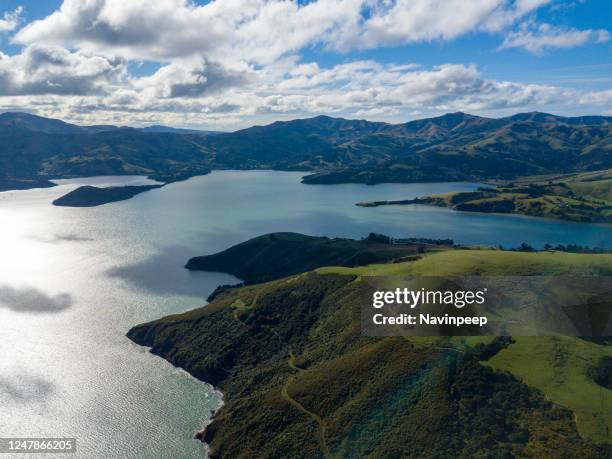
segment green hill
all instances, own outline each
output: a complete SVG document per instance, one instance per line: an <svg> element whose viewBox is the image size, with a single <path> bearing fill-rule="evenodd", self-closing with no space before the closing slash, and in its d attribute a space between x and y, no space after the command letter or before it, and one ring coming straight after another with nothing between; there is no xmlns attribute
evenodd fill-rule
<svg viewBox="0 0 612 459"><path fill-rule="evenodd" d="M231 290L208 306L134 327L127 336L195 376L219 387L224 393L224 404L201 438L210 444L212 457L276 457L278 450L291 457L606 457L612 453L611 421L606 414L612 411L609 389L599 398L586 393L572 401L572 395L586 383L591 363L611 353L605 344L587 343L588 354L579 338L564 339L564 347L585 360L575 366L565 353L549 353L550 338L532 338L528 344L535 352L525 353L523 339L459 338L371 338L362 336L359 300L368 291L360 276L399 274L447 275L554 274L612 274L612 256L557 253L528 253L485 250L448 250L427 253L417 260L360 267L329 267L264 283ZM551 368L569 368L574 376L559 380L551 387L528 368L542 368L543 372Z"/></svg>
<svg viewBox="0 0 612 459"><path fill-rule="evenodd" d="M202 136L167 133L148 133L136 129L98 126L82 127L44 118L18 113L6 113L0 116L0 183L18 180L31 180L36 185L41 181L50 179L102 175L114 175L133 174L146 175L166 181L210 172L210 162L197 140Z"/></svg>
<svg viewBox="0 0 612 459"><path fill-rule="evenodd" d="M371 239L357 240L308 236L296 233L273 233L257 237L216 254L191 258L185 266L191 270L216 271L228 273L238 277L248 284L263 282L307 271L324 266L344 266L348 267L401 260L407 257L418 257L419 252L440 249L441 245L417 243L394 245Z"/></svg>
<svg viewBox="0 0 612 459"><path fill-rule="evenodd" d="M455 192L398 201L379 201L358 203L359 206L370 207L385 205L401 205L418 204L448 207L461 211L478 212L513 213L534 216L585 222L612 222L612 169L602 171L558 176L523 178L513 182L501 184L493 188L480 189L472 192Z"/></svg>
<svg viewBox="0 0 612 459"><path fill-rule="evenodd" d="M204 174L211 169L261 169L296 170L313 172L304 178L304 183L369 183L507 179L526 175L580 172L611 168L612 122L610 117L586 117L568 118L536 113L493 119L457 113L400 124L379 123L322 116L253 127L230 133L212 133L157 127L138 129L113 126L80 126L22 113L5 113L0 115L0 179L5 180L30 180L107 174L186 175Z"/></svg>

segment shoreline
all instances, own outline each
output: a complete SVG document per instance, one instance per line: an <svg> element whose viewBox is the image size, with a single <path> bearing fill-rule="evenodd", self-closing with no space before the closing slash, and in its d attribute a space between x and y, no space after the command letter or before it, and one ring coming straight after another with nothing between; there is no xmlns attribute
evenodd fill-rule
<svg viewBox="0 0 612 459"><path fill-rule="evenodd" d="M355 203L356 207L370 208L390 206L419 206L431 208L445 209L449 211L467 214L494 215L503 216L510 216L518 218L539 219L550 221L572 224L588 224L595 225L612 226L612 222L608 221L600 221L596 220L590 221L583 221L540 215L533 215L517 212L491 212L475 210L456 209L452 206L431 202L427 202L422 198L414 198L416 199L388 201L367 201Z"/></svg>
<svg viewBox="0 0 612 459"><path fill-rule="evenodd" d="M209 418L202 427L196 429L191 439L197 440L203 444L207 453L209 452L210 447L205 438L207 430L211 424L215 421L215 417L225 404L225 395L221 389L213 384L196 376L187 369L164 357L153 352L151 346L141 345L130 337L129 332L125 335L131 344L132 345L144 350L149 354L164 361L172 366L175 370L179 370L180 373L197 383L206 385L210 387L213 393L219 395L220 401L214 409L211 409Z"/></svg>
<svg viewBox="0 0 612 459"><path fill-rule="evenodd" d="M581 223L612 223L612 196L609 191L612 184L612 169L583 173L577 173L556 177L533 176L515 180L502 182L488 187L479 187L476 191L453 192L420 196L413 199L365 201L356 203L359 207L374 207L388 205L425 205L449 208L458 211L499 214L514 214Z"/></svg>

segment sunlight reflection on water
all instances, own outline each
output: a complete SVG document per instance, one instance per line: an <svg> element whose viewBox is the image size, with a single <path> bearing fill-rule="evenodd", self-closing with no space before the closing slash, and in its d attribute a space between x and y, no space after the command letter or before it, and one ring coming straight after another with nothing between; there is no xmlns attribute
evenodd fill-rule
<svg viewBox="0 0 612 459"><path fill-rule="evenodd" d="M308 186L300 184L300 174L264 171L250 172L224 171L168 185L128 200L93 208L58 208L49 203L81 184L112 185L142 183L143 178L96 178L62 181L60 186L47 189L0 193L0 343L0 431L5 436L60 436L77 437L81 457L201 457L204 448L192 438L218 403L220 395L127 340L125 333L135 324L202 305L207 295L219 284L237 282L232 276L216 273L191 273L182 267L190 256L212 253L256 235L274 231L296 231L315 235L362 237L373 231L396 236L454 238L456 242L516 245L524 241L535 245L563 243L610 246L610 225L584 225L511 216L468 214L427 207L399 207L361 208L353 205L360 200L405 199L437 192L474 189L478 184L413 184Z"/></svg>

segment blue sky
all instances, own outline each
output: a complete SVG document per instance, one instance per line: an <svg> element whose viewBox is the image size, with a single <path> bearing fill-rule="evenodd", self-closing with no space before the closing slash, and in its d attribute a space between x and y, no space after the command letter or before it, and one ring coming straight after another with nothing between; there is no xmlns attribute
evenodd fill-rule
<svg viewBox="0 0 612 459"><path fill-rule="evenodd" d="M213 3L182 0L3 0L0 10L0 110L24 110L84 124L105 122L140 125L154 123L223 129L320 114L397 122L459 110L487 116L504 116L516 112L537 110L569 115L612 113L612 2L599 0L313 0L296 3L273 0L219 0Z"/></svg>

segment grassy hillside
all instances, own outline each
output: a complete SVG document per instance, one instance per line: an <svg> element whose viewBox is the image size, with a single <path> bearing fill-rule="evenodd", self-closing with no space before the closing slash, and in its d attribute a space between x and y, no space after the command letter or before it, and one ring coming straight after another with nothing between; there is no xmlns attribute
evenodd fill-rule
<svg viewBox="0 0 612 459"><path fill-rule="evenodd" d="M308 236L295 233L274 233L257 237L216 254L191 258L185 267L192 270L218 271L235 275L249 284L271 280L311 270L323 266L355 266L401 260L407 257L416 257L421 252L441 249L440 245L418 243L403 245L393 245L370 239L358 240Z"/></svg>
<svg viewBox="0 0 612 459"><path fill-rule="evenodd" d="M365 207L371 207L383 205L397 205L420 204L447 207L462 211L479 212L512 213L542 217L585 222L612 222L612 170L608 169L604 171L543 178L541 177L527 178L488 189L482 189L472 192L454 192L401 201L384 201L366 202L356 204Z"/></svg>
<svg viewBox="0 0 612 459"><path fill-rule="evenodd" d="M268 169L309 171L314 173L304 178L304 183L344 183L419 182L516 178L523 175L578 172L611 168L612 122L610 117L589 117L567 118L543 114L525 114L499 119L492 119L457 113L400 124L375 123L362 120L350 120L320 116L315 118L274 123L217 135L164 128L136 129L111 126L80 126L20 113L0 114L0 178L5 179L39 179L110 174L137 174L174 176L203 174L212 169Z"/></svg>
<svg viewBox="0 0 612 459"><path fill-rule="evenodd" d="M199 135L142 132L136 129L110 127L101 131L68 124L57 120L23 118L22 114L5 114L0 116L0 181L23 179L39 181L48 179L100 175L142 174L169 181L210 172L210 162L198 141Z"/></svg>
<svg viewBox="0 0 612 459"><path fill-rule="evenodd" d="M410 263L369 265L355 268L333 267L327 267L316 270L322 274L338 274L360 276L391 276L395 275L436 276L498 276L561 275L565 274L586 275L598 275L607 276L612 275L612 254L584 254L557 252L537 252L531 253L496 250L449 250L436 253L425 254L420 260Z"/></svg>
<svg viewBox="0 0 612 459"><path fill-rule="evenodd" d="M609 177L604 180L585 181L569 183L568 184L574 191L575 195L581 196L587 199L602 201L606 202L609 205L612 201L612 178Z"/></svg>
<svg viewBox="0 0 612 459"><path fill-rule="evenodd" d="M572 410L576 417L578 428L582 435L599 442L610 441L612 437L612 391L598 384L589 377L589 369L594 368L603 357L612 357L612 346L602 346L595 343L572 337L517 337L514 343L493 357L487 364L493 368L510 372L529 385L542 391L549 400Z"/></svg>
<svg viewBox="0 0 612 459"><path fill-rule="evenodd" d="M546 351L550 338L534 338L530 341L483 338L369 338L361 335L359 301L367 291L360 275L417 274L461 274L612 273L612 256L556 253L527 253L484 250L452 250L426 254L416 261L350 268L332 267L233 290L206 307L134 327L127 336L203 380L221 387L226 402L202 437L211 444L212 457L276 457L278 450L291 457L605 457L612 452L611 448L598 443L612 441L608 430L609 388L596 405L590 393L574 396L596 355L609 355L609 347L572 338L563 342L568 351L557 354ZM530 377L529 366L545 372L552 366L573 374L549 387L546 378ZM575 365L567 352L587 362ZM527 348L541 349L527 354Z"/></svg>
<svg viewBox="0 0 612 459"><path fill-rule="evenodd" d="M498 119L485 118L461 113L450 113L439 117L419 120L396 125L355 120L338 119L322 116L309 119L277 122L267 126L259 126L205 139L205 145L215 153L215 162L233 167L243 167L250 163L272 168L314 170L318 173L303 178L305 183L337 183L356 182L365 183L446 181L482 178L507 178L521 175L601 169L610 167L612 123L610 117L591 117L567 118L544 114L526 114Z"/></svg>
<svg viewBox="0 0 612 459"><path fill-rule="evenodd" d="M610 153L612 146L610 139L610 118L585 117L567 118L539 113L527 113L499 119L490 119L459 113L454 113L435 118L415 121L400 125L395 125L366 138L360 138L341 146L352 153L359 152L368 152L373 155L367 167L346 163L331 170L305 177L304 183L339 183L350 182L369 183L419 181L450 180L512 178L522 175L599 170L610 168ZM376 157L376 152L397 151L391 158L387 155Z"/></svg>

